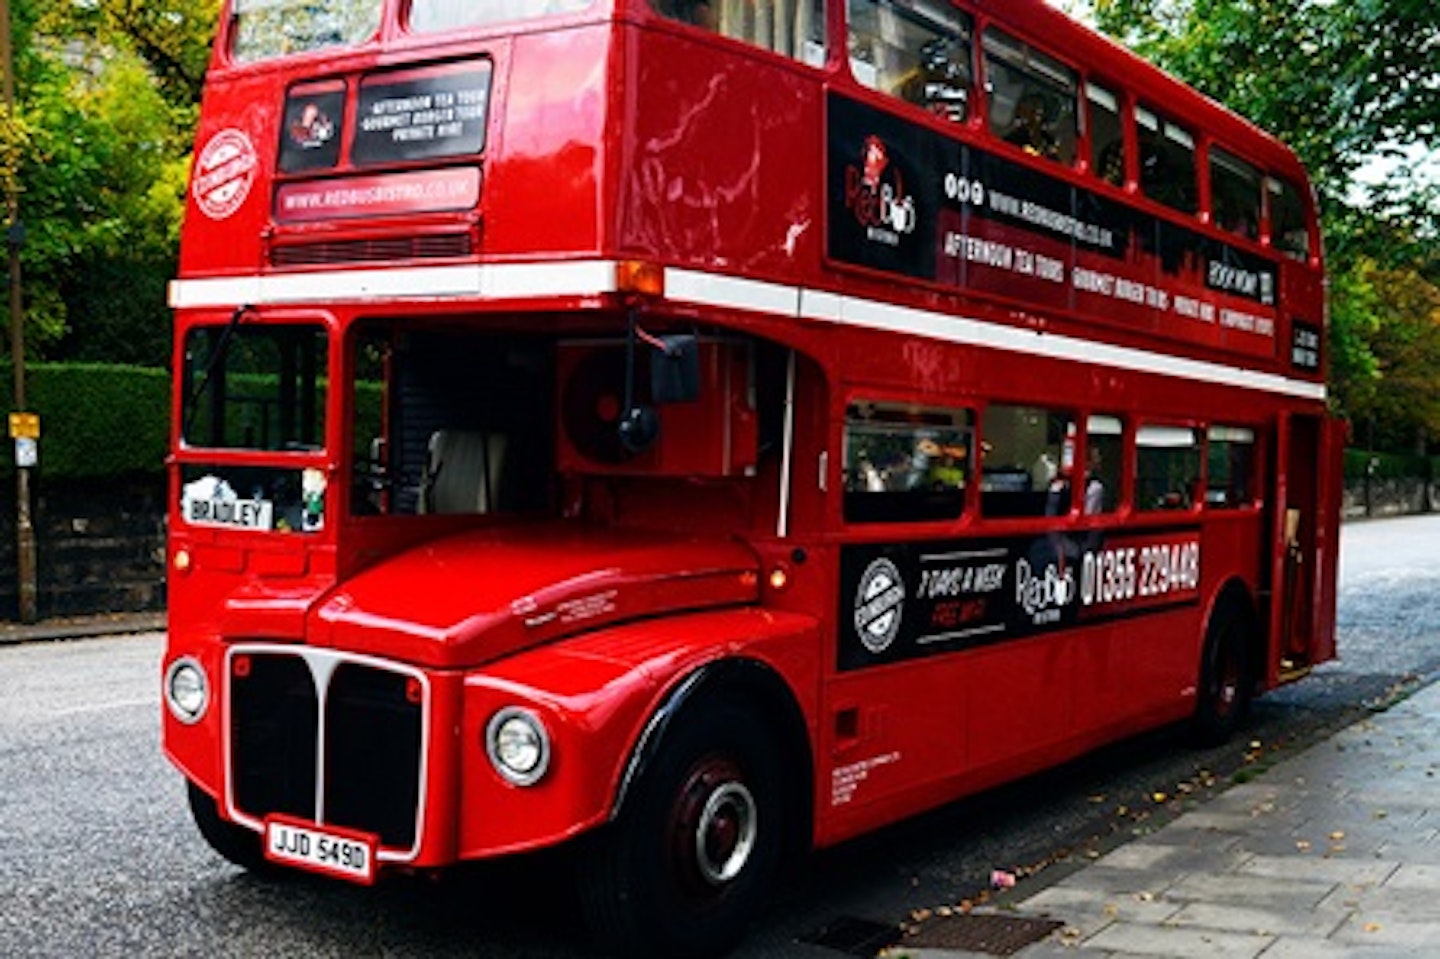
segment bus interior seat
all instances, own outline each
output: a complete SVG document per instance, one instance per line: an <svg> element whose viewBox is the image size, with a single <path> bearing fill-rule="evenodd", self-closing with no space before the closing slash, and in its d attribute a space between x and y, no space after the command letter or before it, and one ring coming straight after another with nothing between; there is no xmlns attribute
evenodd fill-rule
<svg viewBox="0 0 1440 959"><path fill-rule="evenodd" d="M507 439L503 434L466 430L440 429L431 434L428 444L428 461L420 495L419 512L433 514L490 512L495 498L498 494Z"/></svg>

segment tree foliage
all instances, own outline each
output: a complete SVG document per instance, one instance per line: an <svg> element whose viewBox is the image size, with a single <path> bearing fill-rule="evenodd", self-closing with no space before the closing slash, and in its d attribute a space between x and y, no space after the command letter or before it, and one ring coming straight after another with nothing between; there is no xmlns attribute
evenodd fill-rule
<svg viewBox="0 0 1440 959"><path fill-rule="evenodd" d="M1384 434L1440 438L1440 422L1427 413L1440 401L1440 355L1428 350L1433 337L1426 329L1440 322L1423 293L1440 285L1440 185L1425 176L1422 161L1440 155L1440 5L1424 0L1094 0L1094 14L1101 29L1287 142L1307 165L1320 197L1331 277L1331 393L1340 409L1356 418L1375 416L1385 420ZM1379 182L1364 183L1357 175L1367 168L1384 170Z"/></svg>
<svg viewBox="0 0 1440 959"><path fill-rule="evenodd" d="M212 0L141 2L137 0L12 0L17 103L0 144L0 179L6 174L6 156L15 156L23 237L22 260L28 351L33 358L103 360L165 366L170 352L165 284L173 274L191 139L217 3Z"/></svg>

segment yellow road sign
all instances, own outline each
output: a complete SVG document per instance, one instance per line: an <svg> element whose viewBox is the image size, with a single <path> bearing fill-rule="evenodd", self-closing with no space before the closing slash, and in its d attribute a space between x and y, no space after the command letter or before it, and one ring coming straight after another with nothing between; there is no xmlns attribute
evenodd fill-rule
<svg viewBox="0 0 1440 959"><path fill-rule="evenodd" d="M40 435L40 420L38 414L25 412L11 412L9 416L9 434L12 439L38 439Z"/></svg>

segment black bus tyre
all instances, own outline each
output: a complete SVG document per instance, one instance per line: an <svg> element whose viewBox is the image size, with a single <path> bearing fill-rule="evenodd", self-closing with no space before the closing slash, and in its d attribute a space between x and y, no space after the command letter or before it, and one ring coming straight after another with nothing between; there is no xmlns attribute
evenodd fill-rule
<svg viewBox="0 0 1440 959"><path fill-rule="evenodd" d="M1218 746L1229 740L1239 728L1247 714L1254 682L1250 644L1253 619L1239 602L1231 600L1218 605L1207 630L1202 656L1196 706L1189 730L1192 741L1199 747Z"/></svg>
<svg viewBox="0 0 1440 959"><path fill-rule="evenodd" d="M728 702L710 700L683 714L667 735L651 768L643 775L616 821L597 834L582 855L579 871L581 905L591 929L618 955L694 959L725 953L742 935L747 920L760 905L781 861L783 829L779 760L758 717Z"/></svg>
<svg viewBox="0 0 1440 959"><path fill-rule="evenodd" d="M188 799L193 820L202 836L214 851L233 864L254 873L274 873L276 868L264 857L260 834L220 818L216 802L210 795L193 783L187 781Z"/></svg>

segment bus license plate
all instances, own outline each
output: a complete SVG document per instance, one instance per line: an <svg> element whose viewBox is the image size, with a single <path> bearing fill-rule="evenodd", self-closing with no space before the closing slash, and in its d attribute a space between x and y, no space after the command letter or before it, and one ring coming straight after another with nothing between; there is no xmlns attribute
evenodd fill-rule
<svg viewBox="0 0 1440 959"><path fill-rule="evenodd" d="M372 884L375 878L376 837L359 833L343 833L270 817L265 820L265 856L269 860L364 884Z"/></svg>

